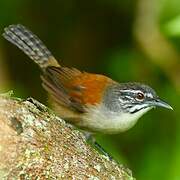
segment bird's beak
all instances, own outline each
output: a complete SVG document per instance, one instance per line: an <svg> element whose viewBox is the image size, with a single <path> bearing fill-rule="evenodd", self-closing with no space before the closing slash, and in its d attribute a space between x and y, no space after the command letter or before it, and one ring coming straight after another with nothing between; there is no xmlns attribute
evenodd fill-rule
<svg viewBox="0 0 180 180"><path fill-rule="evenodd" d="M160 99L154 99L154 100L149 102L148 104L151 106L160 107L166 108L172 110L174 109L168 104L162 100Z"/></svg>

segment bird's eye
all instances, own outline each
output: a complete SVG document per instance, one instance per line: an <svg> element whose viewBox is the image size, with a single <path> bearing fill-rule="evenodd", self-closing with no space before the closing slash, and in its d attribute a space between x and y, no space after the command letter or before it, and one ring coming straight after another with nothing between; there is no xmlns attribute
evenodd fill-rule
<svg viewBox="0 0 180 180"><path fill-rule="evenodd" d="M140 92L138 92L136 96L136 99L141 100L145 99L144 98L144 94Z"/></svg>

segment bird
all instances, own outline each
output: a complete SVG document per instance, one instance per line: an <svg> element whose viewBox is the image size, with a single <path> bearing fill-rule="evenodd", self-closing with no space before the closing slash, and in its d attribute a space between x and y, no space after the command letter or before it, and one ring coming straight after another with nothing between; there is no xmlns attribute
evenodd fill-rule
<svg viewBox="0 0 180 180"><path fill-rule="evenodd" d="M135 82L126 82L120 83L111 79L111 78L104 75L90 73L83 71L81 71L73 67L66 67L61 65L52 54L40 39L27 28L19 23L14 25L10 25L4 29L3 37L23 51L31 59L39 66L42 72L41 78L43 87L50 95L53 102L53 106L59 116L68 122L83 130L92 133L115 134L126 131L133 127L141 116L150 110L155 107L161 107L169 109L173 109L169 104L159 98L154 89L147 85Z"/></svg>

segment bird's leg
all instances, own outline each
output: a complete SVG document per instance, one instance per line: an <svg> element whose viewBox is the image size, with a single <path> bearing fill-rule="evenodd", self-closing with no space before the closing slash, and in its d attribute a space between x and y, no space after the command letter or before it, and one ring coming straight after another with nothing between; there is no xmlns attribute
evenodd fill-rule
<svg viewBox="0 0 180 180"><path fill-rule="evenodd" d="M96 140L92 133L86 132L84 132L85 137L87 142L94 146L96 149L97 151L98 149L98 153L99 152L107 157L111 160L113 159L111 155L108 153L106 151Z"/></svg>

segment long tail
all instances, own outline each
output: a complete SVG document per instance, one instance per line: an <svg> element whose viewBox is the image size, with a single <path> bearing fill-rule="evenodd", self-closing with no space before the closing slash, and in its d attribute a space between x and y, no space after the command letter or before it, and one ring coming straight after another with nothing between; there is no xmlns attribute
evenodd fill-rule
<svg viewBox="0 0 180 180"><path fill-rule="evenodd" d="M10 25L10 26L5 28L4 30L3 37L15 45L20 49L27 55L36 63L40 66L41 69L44 69L49 66L56 66L56 67L60 66L49 50L47 48L40 39L29 30L27 28L20 24L16 24L18 25Z"/></svg>

